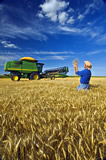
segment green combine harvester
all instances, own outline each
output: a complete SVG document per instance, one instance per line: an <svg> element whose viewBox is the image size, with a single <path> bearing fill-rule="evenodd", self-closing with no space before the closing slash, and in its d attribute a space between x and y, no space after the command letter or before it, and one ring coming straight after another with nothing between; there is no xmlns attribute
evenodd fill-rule
<svg viewBox="0 0 106 160"><path fill-rule="evenodd" d="M62 67L54 69L46 70L43 72L42 73L43 65L45 64L41 63L37 63L39 62L35 59L31 57L24 57L20 59L18 60L20 61L13 61L15 60L7 62L6 62L4 66L4 70L10 72L10 76L13 81L19 81L21 77L22 78L29 78L29 80L38 80L42 78L48 78L48 77L52 79L55 79L55 77L67 77L68 67Z"/></svg>

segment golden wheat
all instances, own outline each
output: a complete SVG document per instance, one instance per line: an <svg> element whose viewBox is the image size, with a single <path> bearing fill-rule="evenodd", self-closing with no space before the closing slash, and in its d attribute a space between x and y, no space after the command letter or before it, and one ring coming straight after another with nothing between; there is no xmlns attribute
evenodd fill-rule
<svg viewBox="0 0 106 160"><path fill-rule="evenodd" d="M106 127L105 118L106 117L105 110L106 104L105 100L106 94L105 90L106 88L106 78L91 78L91 87L88 92L82 91L76 91L76 88L79 83L79 78L66 78L64 79L56 79L54 82L48 79L44 79L37 81L22 80L18 82L14 82L9 79L0 79L0 156L4 160L19 160L17 159L24 160L95 160L98 156L102 159L104 155L104 149L106 137L105 136Z"/></svg>

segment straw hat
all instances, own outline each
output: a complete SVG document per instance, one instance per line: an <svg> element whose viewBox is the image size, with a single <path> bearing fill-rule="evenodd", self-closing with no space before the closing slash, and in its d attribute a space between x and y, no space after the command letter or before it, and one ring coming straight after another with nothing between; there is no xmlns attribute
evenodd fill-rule
<svg viewBox="0 0 106 160"><path fill-rule="evenodd" d="M91 70L92 66L91 62L88 61L84 61L84 62L89 70L90 68Z"/></svg>

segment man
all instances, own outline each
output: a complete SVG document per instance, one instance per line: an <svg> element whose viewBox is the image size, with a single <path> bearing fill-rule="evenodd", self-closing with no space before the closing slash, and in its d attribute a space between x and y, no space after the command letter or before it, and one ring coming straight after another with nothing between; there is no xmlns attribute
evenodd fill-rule
<svg viewBox="0 0 106 160"><path fill-rule="evenodd" d="M74 64L75 72L77 75L81 76L80 80L80 84L77 88L77 90L79 90L83 89L88 90L89 88L89 82L91 77L91 73L90 68L91 70L92 66L91 62L87 61L84 61L84 67L85 69L81 71L78 71L78 68L77 63Z"/></svg>

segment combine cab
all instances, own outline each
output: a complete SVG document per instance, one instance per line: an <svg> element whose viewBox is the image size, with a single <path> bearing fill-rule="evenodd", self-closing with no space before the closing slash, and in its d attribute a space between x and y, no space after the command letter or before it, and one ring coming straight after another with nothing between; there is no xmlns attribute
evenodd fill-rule
<svg viewBox="0 0 106 160"><path fill-rule="evenodd" d="M10 61L5 63L4 68L5 71L9 71L10 72L10 76L13 81L19 81L21 77L22 78L29 78L31 80L39 80L41 78L45 78L50 77L51 79L55 79L55 77L64 77L68 76L66 74L68 71L68 67L63 67L54 69L46 70L42 74L42 69L44 64L42 63L37 63L39 62L35 59L30 57L24 57L22 58L18 61Z"/></svg>

